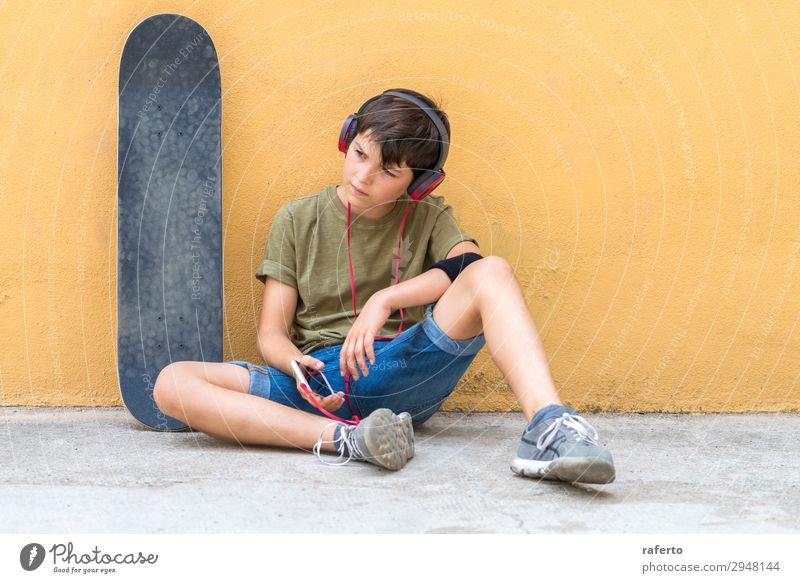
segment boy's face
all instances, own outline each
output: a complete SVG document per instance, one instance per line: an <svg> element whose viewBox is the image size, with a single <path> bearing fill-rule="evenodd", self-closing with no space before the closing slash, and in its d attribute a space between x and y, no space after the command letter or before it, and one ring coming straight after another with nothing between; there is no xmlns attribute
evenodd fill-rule
<svg viewBox="0 0 800 583"><path fill-rule="evenodd" d="M349 202L353 210L367 218L379 218L391 212L395 202L407 189L413 178L413 171L407 166L384 168L382 164L380 146L369 139L369 135L358 134L351 143L346 156L343 168L343 181L338 194L345 204ZM357 193L356 189L362 191L366 196Z"/></svg>

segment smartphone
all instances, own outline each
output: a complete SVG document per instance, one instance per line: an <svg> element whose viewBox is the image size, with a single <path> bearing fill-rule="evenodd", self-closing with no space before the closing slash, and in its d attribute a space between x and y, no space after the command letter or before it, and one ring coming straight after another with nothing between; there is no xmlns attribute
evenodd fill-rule
<svg viewBox="0 0 800 583"><path fill-rule="evenodd" d="M313 394L308 380L304 371L304 366L300 364L297 360L292 359L290 363L297 381L301 386L301 388L310 394ZM313 371L312 374L321 376L325 383L332 396L334 391L324 374L320 371Z"/></svg>
<svg viewBox="0 0 800 583"><path fill-rule="evenodd" d="M300 385L303 390L310 394L312 392L310 388L310 384L307 379L303 371L303 367L297 360L291 359L290 364L293 370L295 378Z"/></svg>

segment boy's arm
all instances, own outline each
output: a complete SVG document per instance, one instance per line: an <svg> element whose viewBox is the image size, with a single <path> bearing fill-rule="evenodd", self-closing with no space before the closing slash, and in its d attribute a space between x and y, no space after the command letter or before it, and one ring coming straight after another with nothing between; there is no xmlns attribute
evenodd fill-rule
<svg viewBox="0 0 800 583"><path fill-rule="evenodd" d="M299 294L295 288L272 277L268 277L265 281L265 286L261 313L257 337L257 345L264 361L267 365L278 369L292 377L293 373L289 360L302 358L302 353L290 339L290 332Z"/></svg>
<svg viewBox="0 0 800 583"><path fill-rule="evenodd" d="M432 303L438 300L452 283L447 274L439 269L431 269L411 279L381 290L376 293L389 305L392 311Z"/></svg>
<svg viewBox="0 0 800 583"><path fill-rule="evenodd" d="M431 269L414 278L382 290L378 292L388 303L392 311L404 308L432 303L438 300L452 283L447 274L442 269ZM463 242L454 246L447 255L447 259L471 252L480 254L480 249L473 242Z"/></svg>
<svg viewBox="0 0 800 583"><path fill-rule="evenodd" d="M267 330L258 334L258 344L259 350L265 363L269 366L280 370L292 378L294 374L290 364L290 360L294 359L299 361L302 358L303 354L286 333L279 330Z"/></svg>

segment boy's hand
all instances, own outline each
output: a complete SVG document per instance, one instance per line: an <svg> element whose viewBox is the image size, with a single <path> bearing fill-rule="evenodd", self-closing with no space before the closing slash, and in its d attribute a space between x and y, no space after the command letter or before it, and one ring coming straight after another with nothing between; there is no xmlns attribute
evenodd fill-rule
<svg viewBox="0 0 800 583"><path fill-rule="evenodd" d="M313 396L318 402L322 408L330 412L338 410L344 404L344 395L340 392L330 395L324 397L309 387L312 391ZM298 361L302 367L308 370L320 371L325 363L309 355L303 355ZM296 381L296 387L303 398L313 406L314 404L311 400L308 394L301 386L299 381ZM306 379L310 376L307 372Z"/></svg>
<svg viewBox="0 0 800 583"><path fill-rule="evenodd" d="M365 376L368 376L369 372L365 354L373 365L375 361L375 357L373 345L375 336L381 329L391 314L391 307L384 295L379 292L371 296L357 317L351 329L348 333L340 352L340 374L344 377L346 370L350 372L357 381L359 378L358 369L359 365Z"/></svg>

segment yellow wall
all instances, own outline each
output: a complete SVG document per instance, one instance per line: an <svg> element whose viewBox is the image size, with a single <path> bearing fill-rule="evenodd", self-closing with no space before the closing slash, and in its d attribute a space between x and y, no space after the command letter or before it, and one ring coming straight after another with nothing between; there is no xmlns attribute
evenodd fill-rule
<svg viewBox="0 0 800 583"><path fill-rule="evenodd" d="M253 278L272 217L283 202L339 179L342 165L335 141L343 119L367 98L390 86L407 86L442 98L453 127L447 182L440 190L485 252L503 256L513 264L543 338L562 397L579 408L633 411L693 411L800 410L798 337L800 221L799 183L800 27L796 2L525 2L443 2L431 10L429 2L161 1L88 0L71 3L15 1L0 6L0 403L7 405L121 405L116 378L116 106L118 63L126 36L141 19L158 12L182 12L207 27L219 51L223 79L225 358L258 359L254 340L263 286ZM516 405L507 386L484 349L447 405L495 411Z"/></svg>

